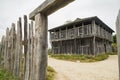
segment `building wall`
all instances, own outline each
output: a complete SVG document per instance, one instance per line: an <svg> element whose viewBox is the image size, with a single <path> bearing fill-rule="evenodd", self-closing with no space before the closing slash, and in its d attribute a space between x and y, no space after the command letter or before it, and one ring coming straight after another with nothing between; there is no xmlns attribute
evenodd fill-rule
<svg viewBox="0 0 120 80"><path fill-rule="evenodd" d="M111 50L112 34L113 33L103 27L101 25L94 21L90 21L92 22L83 23L75 25L68 26L63 28L60 28L50 32L50 38L52 46L52 49L53 53L58 54L64 54L62 53L69 54L79 54L96 55L102 53L104 53L111 52L112 48Z"/></svg>
<svg viewBox="0 0 120 80"><path fill-rule="evenodd" d="M83 54L90 55L94 55L93 49L93 38L90 38L86 39L75 39L63 41L60 41L52 42L52 52L56 54ZM105 40L101 40L100 38L100 40L96 39L96 46L95 44L96 49L94 50L96 50L96 54L95 55L97 55L101 53L106 53L111 52L112 48L111 50L111 42Z"/></svg>

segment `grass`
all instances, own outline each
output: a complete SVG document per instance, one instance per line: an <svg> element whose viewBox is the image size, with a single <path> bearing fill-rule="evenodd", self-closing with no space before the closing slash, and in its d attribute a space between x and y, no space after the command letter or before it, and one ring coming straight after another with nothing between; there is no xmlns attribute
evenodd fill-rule
<svg viewBox="0 0 120 80"><path fill-rule="evenodd" d="M54 69L52 67L48 66L47 69L47 80L54 80L54 77L56 73Z"/></svg>
<svg viewBox="0 0 120 80"><path fill-rule="evenodd" d="M86 62L92 62L101 61L106 59L110 56L107 54L101 54L96 56L82 55L73 54L69 55L61 54L51 54L50 56L54 58L59 59L71 61L75 61Z"/></svg>
<svg viewBox="0 0 120 80"><path fill-rule="evenodd" d="M18 78L12 75L12 73L6 70L1 67L0 68L0 80L20 80ZM54 77L56 73L54 69L52 67L48 66L47 69L47 80L54 80Z"/></svg>
<svg viewBox="0 0 120 80"><path fill-rule="evenodd" d="M14 76L13 76L11 72L7 71L1 67L0 68L0 80L18 80L18 78Z"/></svg>
<svg viewBox="0 0 120 80"><path fill-rule="evenodd" d="M117 52L109 52L111 53L106 53L109 55L117 55Z"/></svg>

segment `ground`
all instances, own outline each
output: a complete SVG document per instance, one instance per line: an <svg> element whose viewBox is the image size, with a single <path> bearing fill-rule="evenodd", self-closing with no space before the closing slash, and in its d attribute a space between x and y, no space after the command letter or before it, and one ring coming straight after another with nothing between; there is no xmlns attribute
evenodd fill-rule
<svg viewBox="0 0 120 80"><path fill-rule="evenodd" d="M118 59L117 55L110 55L108 59L103 61L96 62L90 63L82 63L78 61L79 62L73 62L69 61L59 60L51 58L48 59L48 65L54 68L57 73L55 79L56 80L119 80L118 77Z"/></svg>

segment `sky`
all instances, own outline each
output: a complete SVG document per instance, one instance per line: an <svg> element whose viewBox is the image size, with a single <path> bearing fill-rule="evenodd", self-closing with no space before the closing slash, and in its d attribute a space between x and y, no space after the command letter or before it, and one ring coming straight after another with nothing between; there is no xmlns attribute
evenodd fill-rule
<svg viewBox="0 0 120 80"><path fill-rule="evenodd" d="M72 21L76 19L77 18L84 18L88 17L97 16L105 23L111 28L115 31L116 31L115 24L117 15L120 8L120 0L75 0L75 1L71 3L65 7L59 10L52 14L48 17L48 29L50 29L58 26L63 24L67 21L72 20ZM16 23L19 17L22 17L23 19L23 15L28 15L45 0L0 0L0 40L3 34L4 35L5 35L7 26L8 27L11 27L11 23ZM50 47L50 44L49 45Z"/></svg>

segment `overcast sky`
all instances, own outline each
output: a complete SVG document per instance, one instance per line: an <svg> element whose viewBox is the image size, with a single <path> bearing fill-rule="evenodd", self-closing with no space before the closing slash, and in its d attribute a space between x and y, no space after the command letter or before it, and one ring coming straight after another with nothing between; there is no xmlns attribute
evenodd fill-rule
<svg viewBox="0 0 120 80"><path fill-rule="evenodd" d="M94 16L98 16L101 20L114 30L115 30L115 25L116 17L118 13L118 11L120 8L120 0L75 0L74 2L63 8L49 16L48 20L49 22L49 29L60 25L64 24L65 21L70 20L75 20L77 18L82 18ZM12 22L16 23L16 22L18 19L18 17L23 17L24 14L28 15L31 12L37 7L44 1L46 0L0 0L0 39L2 35L5 34L5 31L7 27L10 27Z"/></svg>

